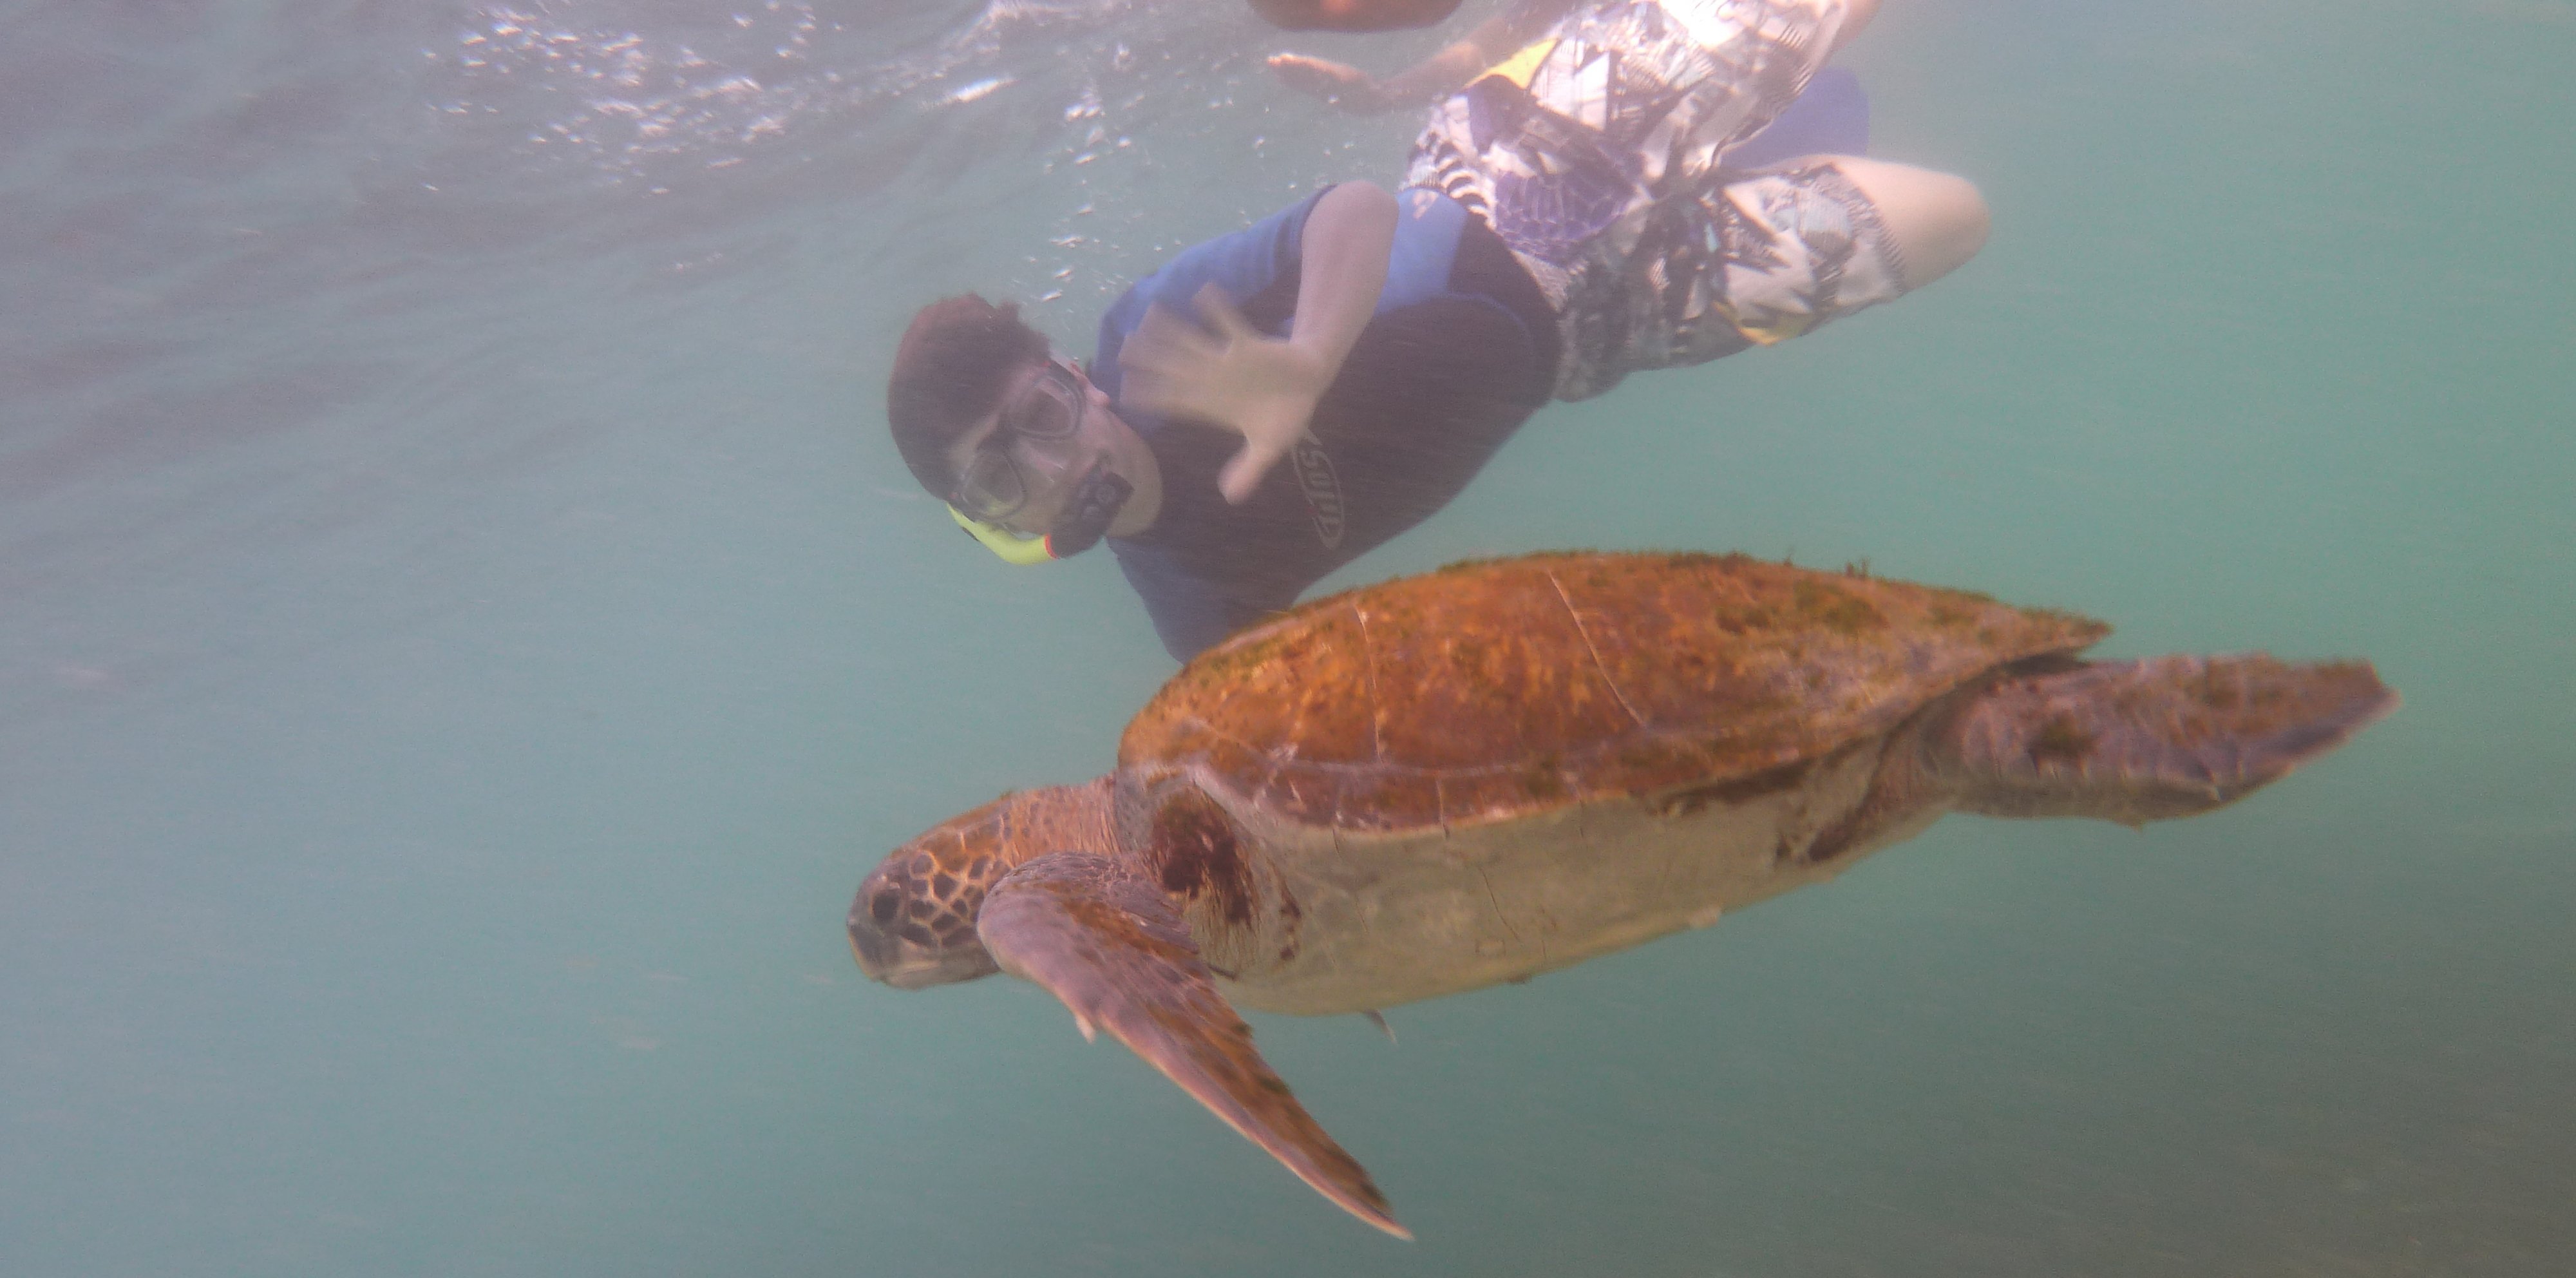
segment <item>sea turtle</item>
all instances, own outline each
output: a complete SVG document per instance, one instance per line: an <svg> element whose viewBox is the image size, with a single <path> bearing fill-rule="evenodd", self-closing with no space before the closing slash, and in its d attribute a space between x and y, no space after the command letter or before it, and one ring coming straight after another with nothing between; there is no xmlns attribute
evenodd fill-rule
<svg viewBox="0 0 2576 1278"><path fill-rule="evenodd" d="M2367 662L2286 663L2262 654L2087 662L2075 657L2109 627L2065 612L2009 607L1977 594L1727 556L1565 552L1472 563L1320 599L1236 635L1185 665L1125 728L1114 773L1086 783L1010 793L906 842L865 878L847 919L852 949L867 976L906 989L1011 971L1044 987L1070 1007L1084 1036L1106 1029L1332 1201L1381 1229L1408 1237L1361 1166L1324 1132L1259 1056L1232 1005L1308 1015L1363 1012L1525 978L1647 941L1834 874L1955 810L2002 817L2087 816L2133 825L2219 808L2334 748L2398 703Z"/></svg>

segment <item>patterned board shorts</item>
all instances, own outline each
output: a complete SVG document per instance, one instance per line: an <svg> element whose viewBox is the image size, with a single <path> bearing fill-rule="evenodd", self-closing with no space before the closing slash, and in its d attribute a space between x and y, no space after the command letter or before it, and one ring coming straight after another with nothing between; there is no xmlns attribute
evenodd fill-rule
<svg viewBox="0 0 2576 1278"><path fill-rule="evenodd" d="M1517 255L1555 307L1564 342L1556 396L1576 400L1606 392L1630 371L1695 364L1756 345L1784 340L1902 292L1896 247L1870 201L1831 164L1793 161L1758 171L1730 170L1723 158L1795 100L1831 49L1847 17L1846 0L1604 0L1571 13L1543 37L1436 107L1411 156L1406 183L1442 190L1485 220Z"/></svg>

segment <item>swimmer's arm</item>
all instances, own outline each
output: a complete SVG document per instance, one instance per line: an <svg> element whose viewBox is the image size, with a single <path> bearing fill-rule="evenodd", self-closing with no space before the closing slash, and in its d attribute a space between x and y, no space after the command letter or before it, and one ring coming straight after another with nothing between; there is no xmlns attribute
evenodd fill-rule
<svg viewBox="0 0 2576 1278"><path fill-rule="evenodd" d="M1574 5L1574 0L1525 0L1478 25L1467 34L1416 65L1382 82L1379 87L1391 105L1406 105L1430 101L1464 86L1475 76L1538 38Z"/></svg>
<svg viewBox="0 0 2576 1278"><path fill-rule="evenodd" d="M1384 284L1397 218L1394 196L1370 182L1354 181L1337 185L1323 195L1310 212L1302 232L1298 301L1288 341L1318 360L1321 376L1315 397L1332 382L1373 313Z"/></svg>
<svg viewBox="0 0 2576 1278"><path fill-rule="evenodd" d="M1398 213L1392 195L1367 182L1338 185L1317 200L1300 232L1298 298L1288 337L1272 338L1248 323L1222 288L1211 281L1190 300L1198 321L1194 324L1157 302L1119 351L1124 378L1121 403L1228 429L1243 436L1245 442L1219 473L1218 486L1229 503L1248 500L1271 468L1294 448L1373 313L1384 281Z"/></svg>
<svg viewBox="0 0 2576 1278"><path fill-rule="evenodd" d="M1354 113L1369 114L1429 101L1463 86L1479 73L1540 36L1574 6L1575 0L1521 0L1505 12L1488 20L1425 60L1381 82L1352 66L1297 54L1277 54L1268 60L1272 70L1293 87L1321 96Z"/></svg>

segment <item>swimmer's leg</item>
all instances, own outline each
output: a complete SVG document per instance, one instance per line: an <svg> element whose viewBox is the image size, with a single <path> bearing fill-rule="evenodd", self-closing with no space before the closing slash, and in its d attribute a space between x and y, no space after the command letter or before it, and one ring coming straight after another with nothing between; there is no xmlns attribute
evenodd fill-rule
<svg viewBox="0 0 2576 1278"><path fill-rule="evenodd" d="M1833 50L1838 51L1845 46L1867 26L1879 8L1879 0L1844 0L1845 17L1834 41Z"/></svg>
<svg viewBox="0 0 2576 1278"><path fill-rule="evenodd" d="M1563 343L1556 397L1575 401L1604 393L1630 373L1699 364L1759 345L1776 344L1922 287L1962 265L1982 247L1989 227L1986 206L1972 183L1948 174L1860 157L1812 154L1747 172L1722 170L1699 190L1656 203L1620 258L1594 252L1567 277L1559 307Z"/></svg>
<svg viewBox="0 0 2576 1278"><path fill-rule="evenodd" d="M1718 190L1708 205L1722 223L1715 238L1729 247L1715 301L1742 340L1755 344L1774 344L1921 287L1961 266L1983 246L1988 230L1988 210L1973 184L1951 174L1854 156L1807 156L1739 176Z"/></svg>
<svg viewBox="0 0 2576 1278"><path fill-rule="evenodd" d="M1663 39L1621 50L1660 67L1671 86L1689 95L1672 117L1686 141L1686 155L1671 176L1694 181L1716 166L1717 153L1745 141L1789 107L1826 61L1856 38L1876 14L1879 0L1653 0L1669 16L1661 31L1679 35L1698 55L1678 62ZM1694 79L1684 69L1707 76Z"/></svg>
<svg viewBox="0 0 2576 1278"><path fill-rule="evenodd" d="M1964 178L1930 169L1855 156L1813 157L1829 163L1870 201L1894 245L1901 267L1900 287L1905 291L1917 289L1963 265L1981 249L1988 236L1990 220L1987 206L1975 185Z"/></svg>

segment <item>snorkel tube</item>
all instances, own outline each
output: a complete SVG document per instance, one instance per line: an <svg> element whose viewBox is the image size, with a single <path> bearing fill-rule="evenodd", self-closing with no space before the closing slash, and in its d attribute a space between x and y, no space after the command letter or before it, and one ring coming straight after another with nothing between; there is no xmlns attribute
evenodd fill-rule
<svg viewBox="0 0 2576 1278"><path fill-rule="evenodd" d="M957 525L1007 563L1023 566L1044 564L1054 557L1047 552L1047 538L1022 536L994 525L974 520L953 505L946 507Z"/></svg>
<svg viewBox="0 0 2576 1278"><path fill-rule="evenodd" d="M1015 565L1036 565L1078 554L1098 544L1133 490L1132 484L1109 467L1107 460L1096 461L1075 490L1050 534L1029 536L973 519L952 505L947 508L956 524L1006 562Z"/></svg>

